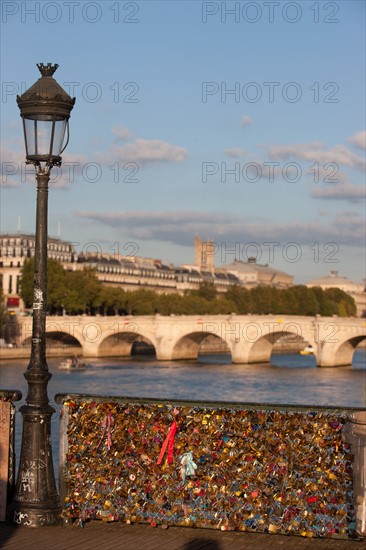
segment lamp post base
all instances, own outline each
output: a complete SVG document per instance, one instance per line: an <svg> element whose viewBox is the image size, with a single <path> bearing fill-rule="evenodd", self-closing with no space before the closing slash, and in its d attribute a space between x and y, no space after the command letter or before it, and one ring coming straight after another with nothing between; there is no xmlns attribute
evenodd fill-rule
<svg viewBox="0 0 366 550"><path fill-rule="evenodd" d="M51 436L51 417L55 410L51 405L40 406L24 405L20 408L23 418L22 448L15 496L10 507L9 520L16 524L30 527L53 526L61 523L61 507L56 487L52 457Z"/></svg>
<svg viewBox="0 0 366 550"><path fill-rule="evenodd" d="M9 523L13 523L19 526L30 527L41 527L62 525L63 521L61 517L61 508L51 509L53 508L45 509L44 507L37 509L35 504L27 506L22 503L21 510L17 511L14 506L9 519Z"/></svg>

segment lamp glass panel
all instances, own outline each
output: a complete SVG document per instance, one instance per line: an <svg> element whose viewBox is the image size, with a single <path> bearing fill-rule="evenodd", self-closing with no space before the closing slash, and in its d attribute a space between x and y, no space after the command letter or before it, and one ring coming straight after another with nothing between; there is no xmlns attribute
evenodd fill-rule
<svg viewBox="0 0 366 550"><path fill-rule="evenodd" d="M25 139L27 155L34 155L36 147L35 143L36 127L36 120L26 119L24 121L24 125Z"/></svg>
<svg viewBox="0 0 366 550"><path fill-rule="evenodd" d="M52 151L52 155L55 156L60 156L62 151L65 133L67 122L68 121L64 119L62 120L56 120L54 124L54 135Z"/></svg>
<svg viewBox="0 0 366 550"><path fill-rule="evenodd" d="M28 156L41 155L45 156L50 154L51 137L52 135L53 121L50 116L48 120L43 120L27 118L25 120L26 141L28 146Z"/></svg>

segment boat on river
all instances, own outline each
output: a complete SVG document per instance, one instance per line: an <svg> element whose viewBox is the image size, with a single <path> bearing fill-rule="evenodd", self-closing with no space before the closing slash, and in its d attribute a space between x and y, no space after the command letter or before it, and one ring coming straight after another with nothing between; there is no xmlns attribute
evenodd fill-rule
<svg viewBox="0 0 366 550"><path fill-rule="evenodd" d="M58 366L59 370L70 370L68 371L77 370L83 370L87 368L87 364L84 362L79 358L75 356L66 359L61 362Z"/></svg>
<svg viewBox="0 0 366 550"><path fill-rule="evenodd" d="M314 346L308 345L302 350L300 352L301 355L314 355L315 351L313 347Z"/></svg>

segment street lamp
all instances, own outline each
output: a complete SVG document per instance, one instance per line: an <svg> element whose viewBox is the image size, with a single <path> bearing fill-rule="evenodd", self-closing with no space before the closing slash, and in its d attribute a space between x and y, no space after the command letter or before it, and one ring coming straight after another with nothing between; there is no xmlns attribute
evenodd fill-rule
<svg viewBox="0 0 366 550"><path fill-rule="evenodd" d="M28 384L27 403L20 408L23 418L22 446L15 495L11 507L12 519L16 524L34 527L59 524L61 520L61 509L54 476L51 441L51 417L55 410L49 403L47 392L47 385L51 377L46 360L46 326L47 260L47 214L48 184L52 167L61 165L62 160L61 155L68 142L68 120L76 99L68 95L52 76L59 65L36 64L42 76L38 81L21 95L16 97L23 123L27 164L34 164L36 173L37 194L33 314L31 353L29 366L24 374Z"/></svg>

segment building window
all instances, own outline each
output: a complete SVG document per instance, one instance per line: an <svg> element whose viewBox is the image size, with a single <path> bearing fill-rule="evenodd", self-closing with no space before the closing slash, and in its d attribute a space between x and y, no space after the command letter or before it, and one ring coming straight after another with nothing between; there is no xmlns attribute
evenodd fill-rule
<svg viewBox="0 0 366 550"><path fill-rule="evenodd" d="M12 292L12 275L9 275L8 291L9 294L13 293Z"/></svg>

